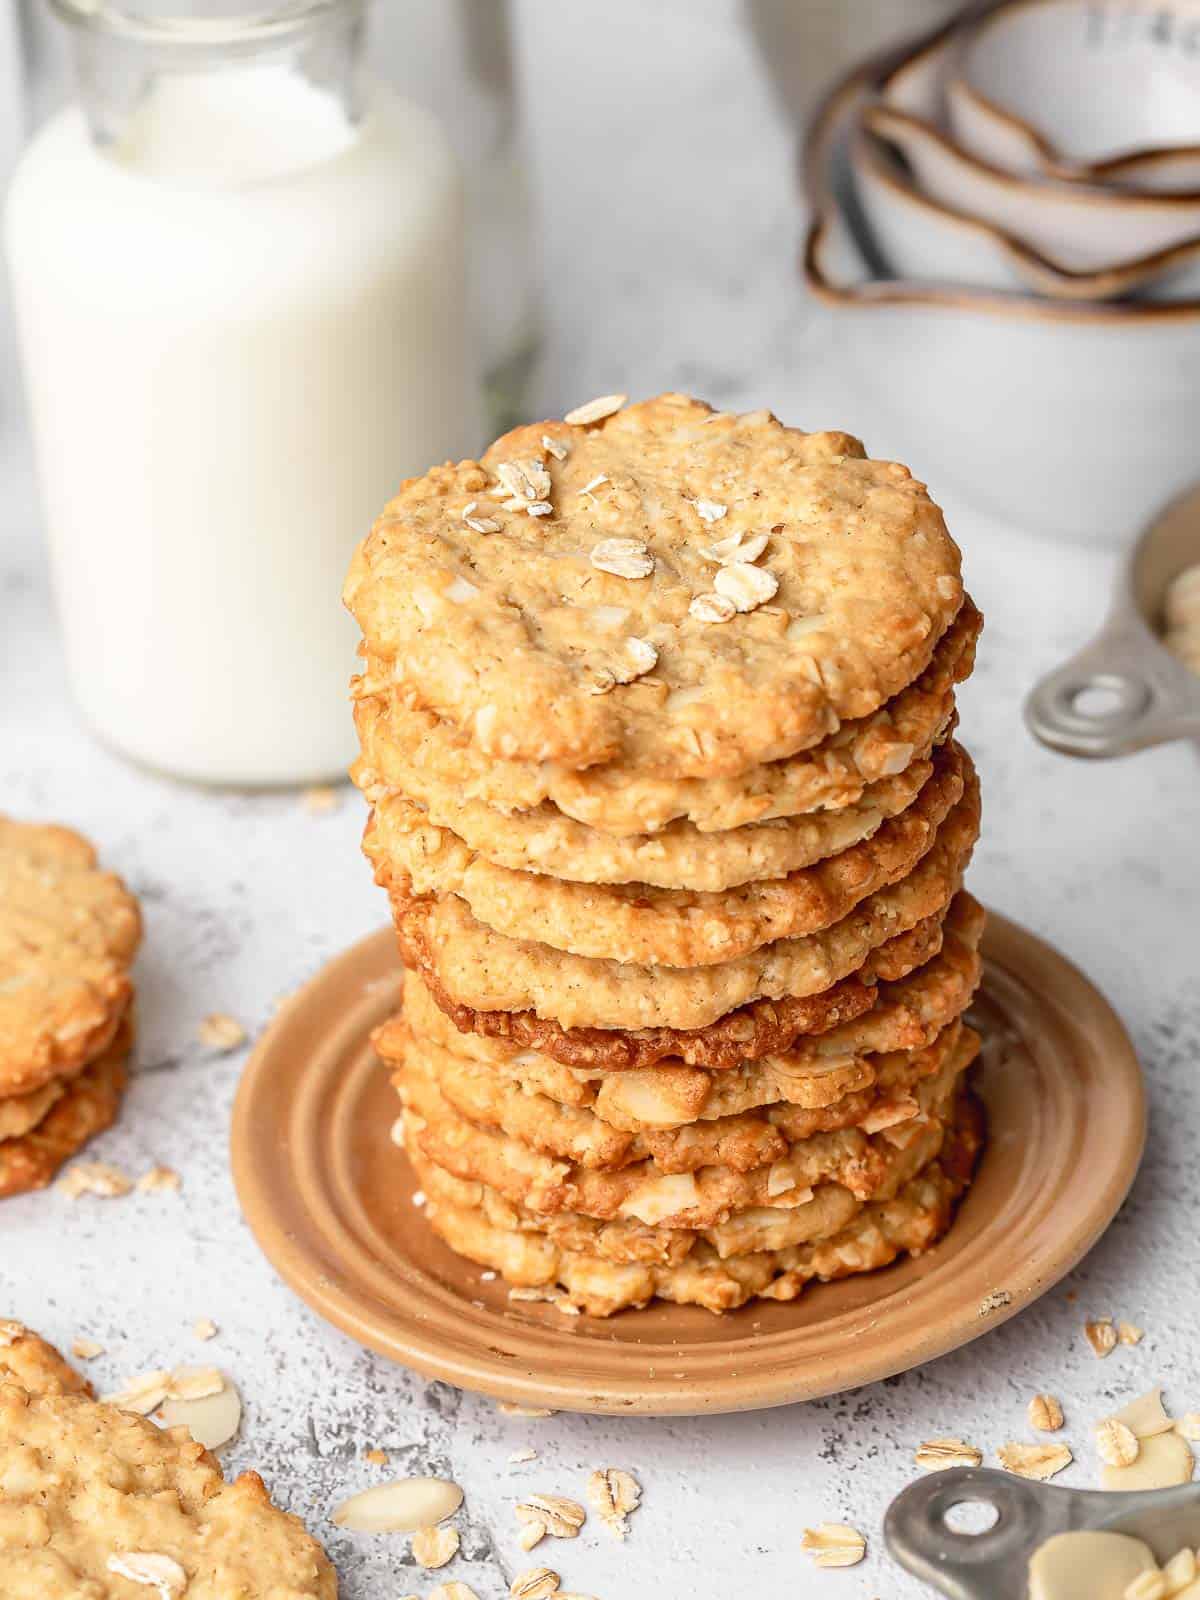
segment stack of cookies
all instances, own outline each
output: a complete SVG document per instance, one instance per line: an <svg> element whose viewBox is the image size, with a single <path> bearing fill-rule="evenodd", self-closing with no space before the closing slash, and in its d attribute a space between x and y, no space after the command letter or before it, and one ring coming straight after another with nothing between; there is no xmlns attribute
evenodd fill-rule
<svg viewBox="0 0 1200 1600"><path fill-rule="evenodd" d="M90 843L63 827L20 822L0 817L0 1198L47 1185L59 1167L115 1118L126 1081L126 1064L132 1042L132 985L128 969L140 942L141 921L137 903L117 876L101 871Z"/></svg>
<svg viewBox="0 0 1200 1600"><path fill-rule="evenodd" d="M403 1009L376 1037L403 1104L396 1132L425 1192L428 1223L456 1252L504 1276L515 1294L602 1316L658 1297L725 1311L756 1295L791 1300L807 1282L868 1270L930 1245L945 1229L973 1167L981 1130L963 1079L979 1041L961 1019L980 977L981 909L960 887L979 827L979 791L970 759L955 741L955 685L970 672L981 618L961 588L959 553L922 484L843 433L802 434L765 413L724 415L681 395L626 406L615 396L504 436L479 461L445 465L403 485L355 556L345 596L363 631L364 672L353 684L362 753L354 777L371 804L364 848L389 896L407 973Z"/></svg>

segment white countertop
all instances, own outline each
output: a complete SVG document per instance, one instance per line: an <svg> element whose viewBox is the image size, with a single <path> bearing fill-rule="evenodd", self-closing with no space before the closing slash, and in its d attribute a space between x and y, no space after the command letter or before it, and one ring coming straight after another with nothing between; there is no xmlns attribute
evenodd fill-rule
<svg viewBox="0 0 1200 1600"><path fill-rule="evenodd" d="M984 520L934 481L988 624L975 677L961 694L962 735L981 767L987 812L970 885L984 900L1050 939L1094 978L1126 1019L1144 1059L1153 1101L1149 1153L1129 1203L1082 1267L1034 1308L960 1352L882 1384L806 1406L712 1420L503 1419L490 1402L423 1380L365 1352L312 1316L275 1278L240 1218L225 1161L228 1115L243 1055L215 1058L196 1042L197 1021L215 1009L261 1031L277 998L386 916L357 848L362 810L349 790L333 815L309 816L296 795L251 796L190 790L135 770L97 746L77 724L66 694L23 445L12 423L0 449L0 799L6 813L65 821L85 831L142 898L148 932L137 970L141 1024L138 1073L119 1125L91 1151L134 1172L161 1161L183 1174L183 1193L72 1202L53 1189L0 1207L0 1307L64 1344L84 1332L107 1347L91 1373L102 1387L158 1364L215 1359L238 1379L248 1415L227 1464L260 1468L282 1503L304 1516L337 1561L345 1600L393 1600L455 1577L500 1600L513 1573L544 1560L562 1572L566 1588L608 1600L653 1592L666 1600L741 1594L905 1600L925 1592L886 1560L879 1531L884 1505L914 1474L911 1451L926 1437L959 1433L986 1448L1028 1437L1025 1403L1039 1389L1060 1396L1078 1461L1058 1482L1096 1483L1090 1424L1119 1401L1162 1381L1174 1412L1200 1407L1194 1351L1200 1238L1193 1221L1200 1139L1200 937L1198 933L1200 762L1183 744L1102 766L1071 762L1038 748L1020 722L1019 705L1033 678L1082 641L1104 611L1114 558L1032 539ZM790 183L791 142L730 0L685 4L572 0L570 20L523 0L523 45L547 234L547 305L559 338L538 401L547 412L606 390L690 389L727 408L768 404L790 422L856 430L882 455L889 440L837 378L828 328L803 302L791 265L799 224ZM404 1537L346 1536L326 1521L330 1502L383 1476L360 1459L370 1445L388 1449L396 1472L443 1472L464 1486L463 1557L436 1577L413 1568ZM521 1555L510 1505L522 1488L580 1495L587 1471L607 1464L635 1470L646 1492L624 1547L590 1523L580 1540ZM868 1562L850 1571L814 1572L797 1548L803 1525L845 1519L868 1534ZM1081 1338L1084 1316L1112 1314L1144 1326L1145 1342L1099 1363ZM219 1339L201 1347L188 1330L203 1315L219 1324ZM678 48L670 77L647 65L670 39ZM507 1454L529 1443L540 1459L510 1468Z"/></svg>

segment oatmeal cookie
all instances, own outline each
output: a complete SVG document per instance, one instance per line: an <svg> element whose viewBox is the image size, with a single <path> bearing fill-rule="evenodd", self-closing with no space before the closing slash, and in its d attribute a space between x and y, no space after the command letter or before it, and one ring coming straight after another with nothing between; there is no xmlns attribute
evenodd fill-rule
<svg viewBox="0 0 1200 1600"><path fill-rule="evenodd" d="M141 922L137 903L117 876L99 870L94 848L78 834L61 827L20 822L0 817L0 1095L20 1095L78 1071L107 1048L130 1002L131 986L128 970L140 940Z"/></svg>
<svg viewBox="0 0 1200 1600"><path fill-rule="evenodd" d="M979 829L978 785L970 782L962 799L949 813L931 848L905 880L870 895L833 926L801 938L783 939L719 965L667 969L575 956L538 943L507 938L482 925L455 895L405 904L393 895L393 912L404 958L456 1004L486 1011L517 1011L527 1008L568 1028L640 1029L654 1026L696 1030L757 999L817 995L860 969L874 949L931 916L942 916L959 886Z"/></svg>
<svg viewBox="0 0 1200 1600"><path fill-rule="evenodd" d="M61 1166L115 1120L127 1079L126 1063L132 1040L132 1028L126 1020L106 1053L69 1081L63 1093L34 1127L22 1135L0 1140L0 1199L47 1186Z"/></svg>
<svg viewBox="0 0 1200 1600"><path fill-rule="evenodd" d="M90 1383L66 1361L55 1347L18 1321L0 1319L0 1384L16 1383L30 1395L71 1394L93 1397L94 1392Z"/></svg>
<svg viewBox="0 0 1200 1600"><path fill-rule="evenodd" d="M533 854L544 848L547 831L553 840L560 815L615 838L658 833L678 818L705 833L724 833L748 824L858 804L869 787L926 757L950 726L954 711L954 686L971 674L982 618L968 597L953 625L939 642L928 667L915 681L867 718L844 723L835 734L808 750L729 778L656 779L613 764L575 771L557 763L507 761L484 754L451 723L414 704L413 697L370 669L352 684L362 757L354 779L370 796L375 789L400 791L424 805L434 821L450 827L486 855L496 831L495 810L513 818L507 840L520 828ZM583 846L581 835L565 833L564 850ZM506 860L500 864L524 866L523 860Z"/></svg>
<svg viewBox="0 0 1200 1600"><path fill-rule="evenodd" d="M931 776L909 808L883 825L870 838L816 864L777 879L758 880L737 889L708 893L634 885L585 885L499 867L475 853L447 829L433 827L416 807L398 797L377 804L362 843L377 880L404 909L412 898L453 894L465 902L476 921L511 939L533 941L586 958L652 966L691 967L724 963L778 941L815 934L841 919L869 895L905 878L933 845L937 832L974 774L968 758L953 742L940 753Z"/></svg>
<svg viewBox="0 0 1200 1600"><path fill-rule="evenodd" d="M344 596L374 654L433 711L466 731L484 755L586 768L603 762L665 778L730 776L817 744L845 720L867 716L920 675L963 601L959 553L935 504L903 465L870 460L856 440L787 429L767 412L725 417L682 395L663 395L586 426L546 423L519 427L496 442L479 462L449 463L403 485L354 556Z"/></svg>
<svg viewBox="0 0 1200 1600"><path fill-rule="evenodd" d="M0 1593L11 1600L144 1600L156 1588L164 1595L212 1600L337 1600L337 1579L326 1555L297 1519L273 1506L260 1476L249 1471L227 1484L214 1457L191 1439L185 1428L159 1429L144 1418L73 1395L30 1396L22 1387L0 1384L0 1477L5 1483L0 1561Z"/></svg>

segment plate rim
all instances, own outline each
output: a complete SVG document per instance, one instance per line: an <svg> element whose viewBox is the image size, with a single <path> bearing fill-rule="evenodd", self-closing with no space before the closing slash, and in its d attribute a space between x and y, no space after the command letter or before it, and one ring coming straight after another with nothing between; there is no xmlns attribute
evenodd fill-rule
<svg viewBox="0 0 1200 1600"><path fill-rule="evenodd" d="M1090 1021L1102 1029L1117 1053L1110 1069L1120 1076L1136 1125L1087 1210L1085 1228L1076 1230L1033 1271L1005 1278L1007 1299L984 1312L973 1298L900 1342L880 1344L874 1356L849 1348L816 1385L807 1374L813 1357L774 1363L769 1372L733 1372L708 1380L698 1392L696 1376L647 1376L644 1364L631 1361L629 1378L607 1380L606 1393L596 1393L558 1363L539 1366L530 1356L503 1355L496 1345L496 1312L476 1309L443 1284L464 1321L480 1321L478 1345L471 1349L448 1348L445 1340L423 1328L420 1307L414 1307L399 1334L395 1307L382 1313L390 1328L381 1333L370 1302L330 1278L322 1265L277 1216L272 1198L283 1169L264 1170L252 1125L270 1091L268 1064L274 1047L306 1005L394 937L390 928L379 929L339 953L293 994L256 1043L242 1071L234 1103L230 1133L231 1168L239 1206L259 1248L282 1281L318 1315L359 1344L424 1376L502 1400L572 1412L617 1415L709 1415L767 1408L841 1392L906 1371L962 1347L1014 1317L1060 1281L1092 1249L1117 1214L1137 1174L1144 1150L1147 1114L1145 1084L1133 1042L1115 1009L1082 971L1046 941L998 912L989 911L983 942L984 964L1014 976L1077 1033L1063 994L1085 1000ZM692 1346L680 1359L696 1351L717 1355L735 1344L732 1340ZM520 1334L535 1335L544 1325L521 1322ZM764 1347L781 1334L762 1335Z"/></svg>

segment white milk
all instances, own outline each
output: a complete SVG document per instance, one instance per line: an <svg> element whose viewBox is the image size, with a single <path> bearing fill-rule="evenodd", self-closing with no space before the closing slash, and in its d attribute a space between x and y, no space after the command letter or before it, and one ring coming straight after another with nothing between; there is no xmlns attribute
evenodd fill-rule
<svg viewBox="0 0 1200 1600"><path fill-rule="evenodd" d="M350 127L337 102L282 65L257 64L159 78L117 147L98 148L77 108L51 120L24 155L7 201L7 242L57 596L77 701L98 734L139 761L192 780L242 784L299 782L340 774L355 744L346 694L356 632L339 603L350 551L403 477L479 448L478 400L465 335L463 224L455 163L435 122L376 85L359 126Z"/></svg>

